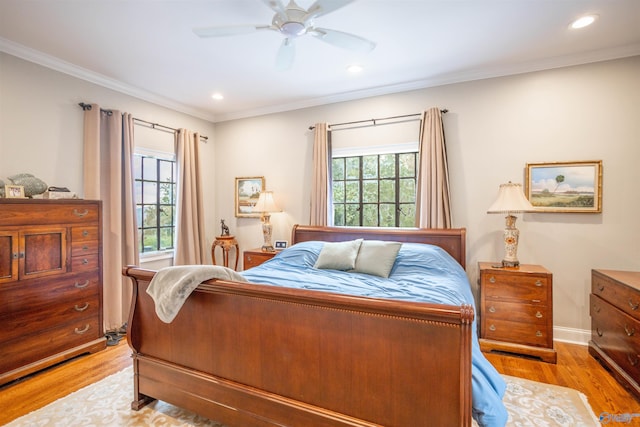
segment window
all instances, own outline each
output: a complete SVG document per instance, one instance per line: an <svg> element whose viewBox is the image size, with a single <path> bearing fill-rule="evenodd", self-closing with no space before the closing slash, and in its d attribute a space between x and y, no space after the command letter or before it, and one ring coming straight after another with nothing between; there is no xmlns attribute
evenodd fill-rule
<svg viewBox="0 0 640 427"><path fill-rule="evenodd" d="M394 227L415 227L415 207L418 152L408 152L377 154L355 155L339 157L335 155L332 160L332 192L334 225L341 226Z"/></svg>
<svg viewBox="0 0 640 427"><path fill-rule="evenodd" d="M137 221L138 225L139 250L141 254L145 253L172 250L174 246L175 229L176 171L175 159L168 156L154 155L138 152L134 156L134 173Z"/></svg>

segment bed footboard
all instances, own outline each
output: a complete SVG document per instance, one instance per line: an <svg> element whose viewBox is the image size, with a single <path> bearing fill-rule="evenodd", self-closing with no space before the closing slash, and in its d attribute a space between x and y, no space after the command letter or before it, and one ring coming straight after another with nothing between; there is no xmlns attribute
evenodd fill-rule
<svg viewBox="0 0 640 427"><path fill-rule="evenodd" d="M153 300L145 293L154 271L128 267L123 273L133 279L134 292L129 321L129 344L133 350L135 399L131 407L138 409L154 399L169 402L230 426L396 426L471 425L471 325L474 314L472 308L374 299L271 286L213 280L203 283L192 293L172 323L166 325L156 316Z"/></svg>

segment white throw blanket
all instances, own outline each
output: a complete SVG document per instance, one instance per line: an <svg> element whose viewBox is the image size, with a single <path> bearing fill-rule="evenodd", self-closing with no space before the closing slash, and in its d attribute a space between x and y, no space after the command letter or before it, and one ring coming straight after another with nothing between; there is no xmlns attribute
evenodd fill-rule
<svg viewBox="0 0 640 427"><path fill-rule="evenodd" d="M160 269L155 275L151 281L147 291L154 301L156 313L161 320L166 323L172 322L187 298L196 287L202 282L213 278L243 282L248 282L244 277L230 268L213 265L187 265L185 266L173 266Z"/></svg>

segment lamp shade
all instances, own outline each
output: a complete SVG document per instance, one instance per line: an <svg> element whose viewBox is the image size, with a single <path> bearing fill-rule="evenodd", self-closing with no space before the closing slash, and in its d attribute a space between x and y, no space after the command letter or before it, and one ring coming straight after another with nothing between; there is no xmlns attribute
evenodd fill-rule
<svg viewBox="0 0 640 427"><path fill-rule="evenodd" d="M273 198L273 191L264 191L260 193L260 194L257 202L251 211L258 213L262 213L279 212L280 210L276 205Z"/></svg>
<svg viewBox="0 0 640 427"><path fill-rule="evenodd" d="M524 195L521 184L509 182L508 183L500 185L497 198L487 211L489 213L504 213L527 212L531 212L535 210L534 208Z"/></svg>

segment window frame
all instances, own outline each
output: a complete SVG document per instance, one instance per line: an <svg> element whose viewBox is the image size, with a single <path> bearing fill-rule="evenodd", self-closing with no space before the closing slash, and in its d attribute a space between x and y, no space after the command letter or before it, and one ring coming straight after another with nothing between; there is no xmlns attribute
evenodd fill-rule
<svg viewBox="0 0 640 427"><path fill-rule="evenodd" d="M154 150L137 146L134 150L134 157L149 158L156 160L156 180L144 180L142 176L139 178L134 177L134 184L137 186L140 182L140 197L143 193L142 182L155 182L157 185L156 204L155 202L156 210L159 212L162 206L166 206L166 203L161 203L160 193L161 189L160 184L167 183L160 180L160 161L169 162L173 163L172 170L173 180L169 182L175 187L172 193L173 199L171 204L173 215L171 226L162 226L160 223L160 216L156 216L156 227L143 227L142 221L138 221L137 228L139 239L139 257L147 261L173 257L175 252L176 223L177 209L176 203L177 179L177 170L176 157L175 153ZM155 250L144 251L144 243L143 238L145 229L155 229L156 229L157 246ZM162 228L171 228L172 243L170 248L159 249L161 238L160 234ZM144 206L152 206L153 204L143 203L144 199L138 199L138 190L135 193L136 218L143 219ZM141 210L140 214L137 213Z"/></svg>

